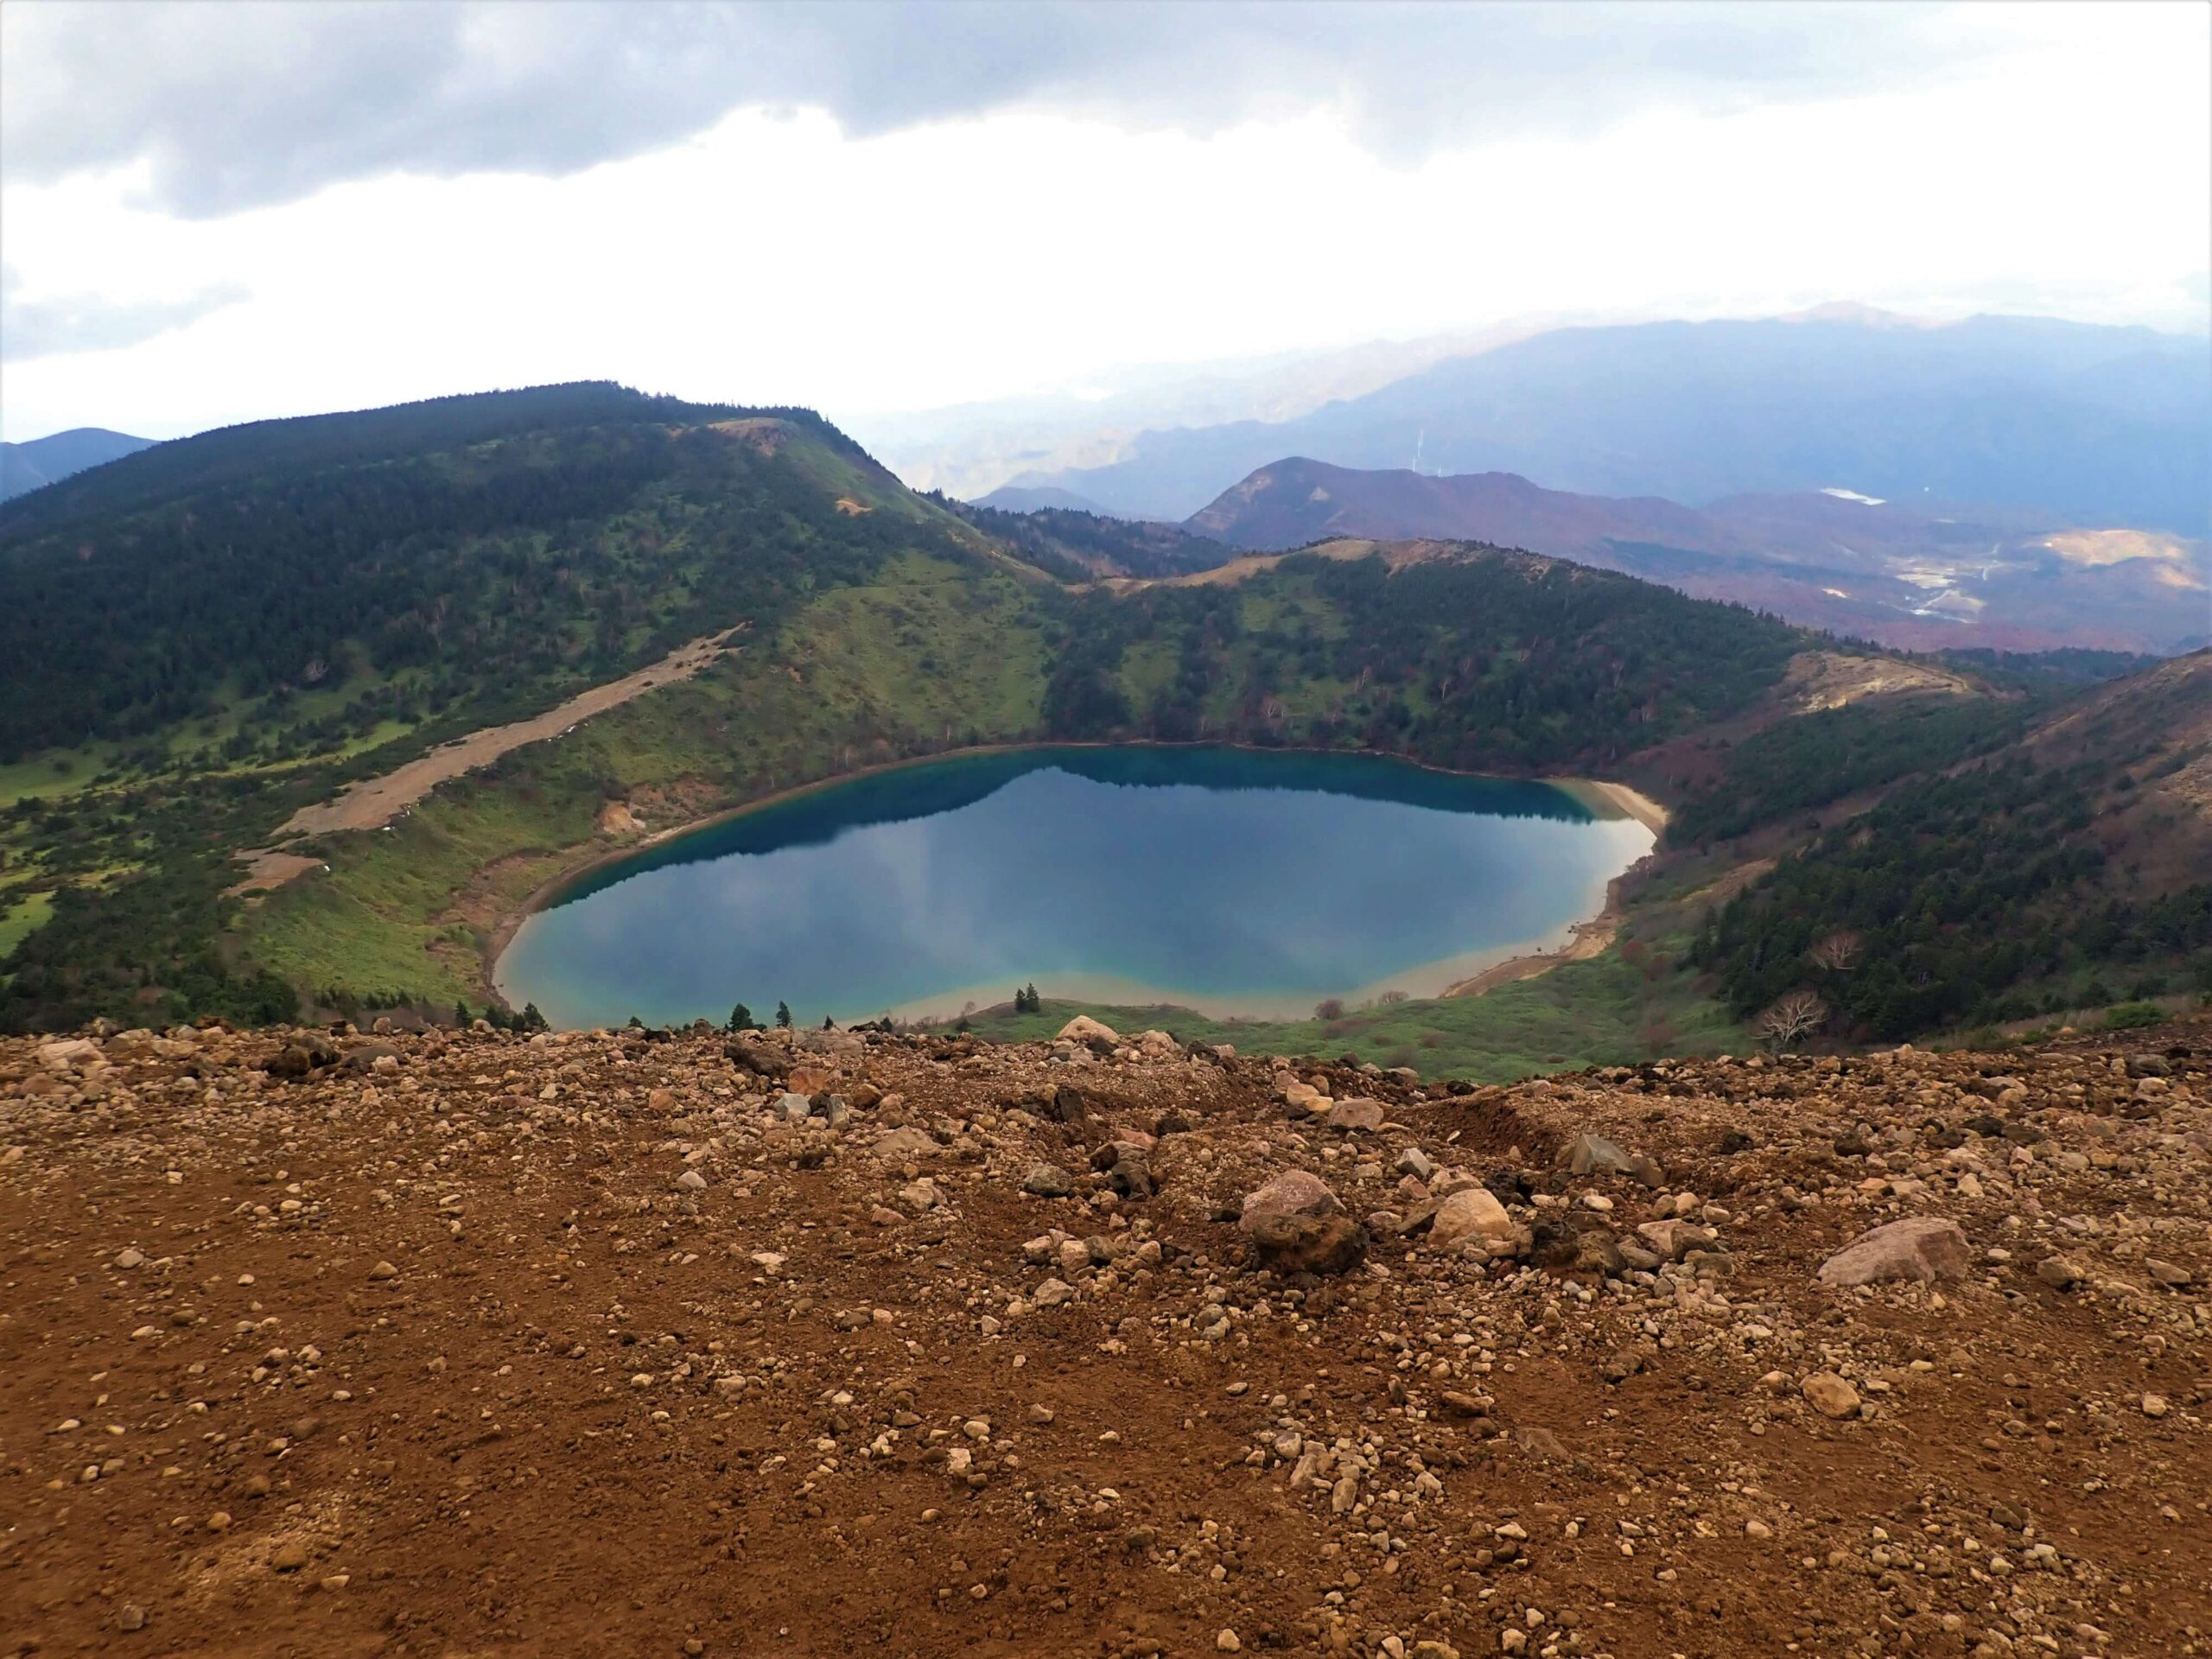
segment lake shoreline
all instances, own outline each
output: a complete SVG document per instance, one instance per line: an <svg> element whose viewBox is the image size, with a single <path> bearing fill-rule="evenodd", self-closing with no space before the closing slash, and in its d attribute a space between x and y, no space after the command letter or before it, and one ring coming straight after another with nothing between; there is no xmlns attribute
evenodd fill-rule
<svg viewBox="0 0 2212 1659"><path fill-rule="evenodd" d="M592 874L643 852L703 832L750 814L855 781L961 758L1056 749L1215 749L1266 754L1340 755L1391 760L1440 777L1548 785L1566 793L1599 818L1629 817L1651 831L1656 842L1670 817L1667 808L1629 785L1611 781L1468 771L1432 765L1395 752L1226 742L1135 741L1046 741L969 745L869 765L789 787L600 849L573 860L537 887L518 904L503 912L479 950L482 982L497 1006L514 1011L499 982L499 963L523 925ZM1556 950L1508 957L1442 993L1445 996L1477 994L1466 988L1520 963L1578 959ZM1607 885L1605 904L1597 915L1567 925L1573 937L1561 950L1572 950L1583 929L1601 926L1615 912L1618 884L1653 855L1649 852Z"/></svg>

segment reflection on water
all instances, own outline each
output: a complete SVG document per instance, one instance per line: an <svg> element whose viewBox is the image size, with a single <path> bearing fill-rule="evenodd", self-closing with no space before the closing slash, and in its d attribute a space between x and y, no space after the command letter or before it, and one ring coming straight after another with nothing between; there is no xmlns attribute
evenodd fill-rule
<svg viewBox="0 0 2212 1659"><path fill-rule="evenodd" d="M1565 791L1547 785L1456 777L1375 757L1148 747L1037 749L955 758L864 777L751 812L597 870L524 925L499 965L502 992L564 1026L722 1019L740 1000L762 1016L785 1000L802 1022L957 1012L965 1001L1001 1002L1027 982L1049 996L1185 1004L1217 1014L1302 1014L1319 999L1395 988L1421 995L1596 911L1605 883L1649 847L1650 833L1629 819L1601 820Z"/></svg>

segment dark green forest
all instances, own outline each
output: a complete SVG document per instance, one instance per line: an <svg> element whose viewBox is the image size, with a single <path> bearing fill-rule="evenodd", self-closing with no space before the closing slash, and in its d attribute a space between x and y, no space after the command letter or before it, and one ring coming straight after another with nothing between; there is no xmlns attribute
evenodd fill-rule
<svg viewBox="0 0 2212 1659"><path fill-rule="evenodd" d="M146 496L141 467L185 477L186 493L150 505L51 527L52 510L0 520L0 765L50 747L132 740L195 720L282 728L299 698L319 696L326 737L465 709L478 725L544 706L572 689L619 675L701 633L765 615L815 586L854 579L916 526L871 514L843 518L825 534L821 488L712 427L669 428L656 401L630 396L629 421L478 436L493 411L472 398L423 405L421 445L442 445L456 426L473 438L462 447L358 461L342 416L327 442L307 445L287 429L278 453L300 457L224 483L180 470L162 446L101 470L108 493L134 504ZM537 401L519 393L509 423L538 418ZM226 760L256 753L256 734L238 732ZM260 744L263 759L289 746Z"/></svg>
<svg viewBox="0 0 2212 1659"><path fill-rule="evenodd" d="M1990 1023L2169 991L2212 990L2212 881L2145 897L2097 835L2101 819L2133 785L2118 755L2051 766L2017 754L1903 785L1867 814L1828 830L1710 917L1692 953L1697 965L1719 974L1726 1000L1749 1018L1794 989L1814 988L1833 1012L1834 1033L1894 1039L1959 1024Z"/></svg>
<svg viewBox="0 0 2212 1659"><path fill-rule="evenodd" d="M1989 753L2018 737L2054 700L2047 689L2042 695L2001 698L1942 694L1868 698L1776 723L1734 745L1722 773L1682 804L1669 826L1670 839L1678 846L1733 838L1761 825L1795 817L1910 775Z"/></svg>
<svg viewBox="0 0 2212 1659"><path fill-rule="evenodd" d="M1026 560L1067 582L1088 582L1101 571L1138 577L1174 576L1215 568L1239 556L1236 549L1167 524L1121 519L1076 510L1048 508L1020 513L961 501L931 492L925 497L1008 546Z"/></svg>
<svg viewBox="0 0 2212 1659"><path fill-rule="evenodd" d="M1048 735L1075 740L1133 734L1171 741L1230 734L1243 741L1383 749L1452 768L1513 772L1605 764L1747 702L1779 678L1805 636L1772 619L1626 578L1518 552L1480 549L1464 560L1416 563L1393 573L1380 556L1350 561L1299 554L1242 584L1151 588L1127 596L1065 595L1058 610L1058 645L1044 708ZM1127 657L1139 647L1173 653L1174 674L1140 708L1122 690Z"/></svg>

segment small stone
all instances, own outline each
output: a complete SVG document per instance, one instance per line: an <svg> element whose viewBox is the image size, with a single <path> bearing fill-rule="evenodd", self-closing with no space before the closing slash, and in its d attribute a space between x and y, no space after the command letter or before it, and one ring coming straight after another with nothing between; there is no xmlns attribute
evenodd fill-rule
<svg viewBox="0 0 2212 1659"><path fill-rule="evenodd" d="M2162 1418L2167 1414L2170 1408L2168 1401L2164 1395L2154 1393L2146 1393L2141 1396L2140 1409L2145 1416L2154 1419Z"/></svg>
<svg viewBox="0 0 2212 1659"><path fill-rule="evenodd" d="M2076 1266L2064 1256L2051 1256L2038 1263L2035 1270L2038 1279L2051 1288L2063 1292L2073 1289L2081 1282L2082 1275Z"/></svg>
<svg viewBox="0 0 2212 1659"><path fill-rule="evenodd" d="M1306 1171L1294 1170L1281 1173L1244 1197L1239 1219L1248 1232L1257 1217L1273 1215L1295 1215L1318 1218L1338 1213L1342 1207L1334 1192L1316 1176Z"/></svg>
<svg viewBox="0 0 2212 1659"><path fill-rule="evenodd" d="M1233 1630L1224 1628L1217 1636L1215 1645L1217 1650L1228 1653L1241 1652L1242 1641Z"/></svg>
<svg viewBox="0 0 2212 1659"><path fill-rule="evenodd" d="M232 1523L232 1518L229 1512L219 1510L209 1516L205 1523L207 1529L219 1533L228 1529Z"/></svg>
<svg viewBox="0 0 2212 1659"><path fill-rule="evenodd" d="M286 1540L276 1546L270 1557L272 1569L281 1573L296 1572L308 1565L308 1554L306 1546L297 1540Z"/></svg>
<svg viewBox="0 0 2212 1659"><path fill-rule="evenodd" d="M143 1265L147 1258L135 1248L126 1248L115 1257L115 1265L119 1268L129 1270Z"/></svg>
<svg viewBox="0 0 2212 1659"><path fill-rule="evenodd" d="M1345 1132L1370 1132L1380 1129L1385 1121L1385 1114L1380 1103L1367 1097L1351 1097L1338 1102L1328 1109L1323 1120L1326 1127Z"/></svg>
<svg viewBox="0 0 2212 1659"><path fill-rule="evenodd" d="M1068 1197L1073 1190L1073 1177L1065 1169L1050 1163L1039 1162L1032 1166L1025 1177L1022 1191L1032 1196L1055 1198Z"/></svg>
<svg viewBox="0 0 2212 1659"><path fill-rule="evenodd" d="M1860 1406L1859 1395L1849 1382L1834 1373L1823 1371L1807 1376L1801 1386L1802 1395L1822 1414L1834 1419L1841 1419L1857 1414Z"/></svg>
<svg viewBox="0 0 2212 1659"><path fill-rule="evenodd" d="M694 1192L705 1190L708 1185L707 1179L696 1169L686 1169L677 1179L675 1184L679 1189Z"/></svg>
<svg viewBox="0 0 2212 1659"><path fill-rule="evenodd" d="M380 1260L370 1268L367 1277L373 1281L389 1281L397 1277L398 1270L395 1265L386 1260Z"/></svg>
<svg viewBox="0 0 2212 1659"><path fill-rule="evenodd" d="M1446 1197L1435 1211L1429 1232L1430 1242L1439 1248L1451 1249L1473 1237L1492 1246L1510 1243L1514 1236L1514 1224L1503 1205L1484 1187L1467 1186Z"/></svg>
<svg viewBox="0 0 2212 1659"><path fill-rule="evenodd" d="M125 1604L118 1611L117 1618L118 1628L127 1632L134 1632L143 1629L147 1622L147 1616L143 1609L134 1604Z"/></svg>
<svg viewBox="0 0 2212 1659"><path fill-rule="evenodd" d="M1419 1147L1408 1147L1401 1153L1394 1166L1395 1173L1425 1183L1430 1179L1435 1170L1434 1163Z"/></svg>

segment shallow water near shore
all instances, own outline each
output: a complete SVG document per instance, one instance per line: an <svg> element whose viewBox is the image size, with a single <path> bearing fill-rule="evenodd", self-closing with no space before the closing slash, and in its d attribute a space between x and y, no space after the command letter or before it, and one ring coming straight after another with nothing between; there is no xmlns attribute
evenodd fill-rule
<svg viewBox="0 0 2212 1659"><path fill-rule="evenodd" d="M498 984L513 1007L532 1002L561 1027L723 1020L741 1001L765 1022L782 1000L799 1020L942 1017L1006 1001L1025 983L1055 999L1185 1006L1216 1017L1306 1015L1323 999L1431 995L1509 956L1561 944L1571 925L1600 910L1608 882L1651 847L1651 830L1558 785L1460 776L1367 755L1147 747L1045 747L963 755L873 773L777 801L592 869L522 924L497 965Z"/></svg>

